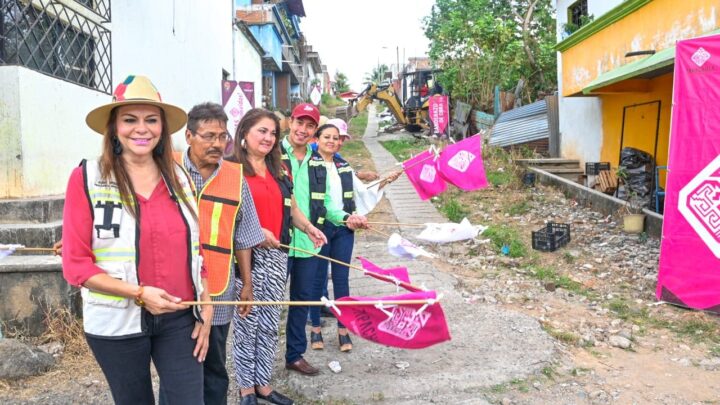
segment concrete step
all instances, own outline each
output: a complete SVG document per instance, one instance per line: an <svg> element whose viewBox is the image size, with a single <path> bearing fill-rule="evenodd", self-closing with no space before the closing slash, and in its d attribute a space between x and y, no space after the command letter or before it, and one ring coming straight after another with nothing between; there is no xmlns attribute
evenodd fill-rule
<svg viewBox="0 0 720 405"><path fill-rule="evenodd" d="M52 196L40 198L22 199L6 199L0 200L0 224L27 223L43 223L61 220L64 204L64 195Z"/></svg>
<svg viewBox="0 0 720 405"><path fill-rule="evenodd" d="M58 220L45 223L20 223L0 224L0 243L11 244L21 244L27 247L51 247L56 241L60 240L62 233L62 220Z"/></svg>
<svg viewBox="0 0 720 405"><path fill-rule="evenodd" d="M582 173L581 171L578 175L578 173L551 173L558 176L571 181L578 184L583 184L583 182L580 178L579 175L583 174Z"/></svg>
<svg viewBox="0 0 720 405"><path fill-rule="evenodd" d="M548 172L556 174L584 174L584 171L578 167L538 167L541 169Z"/></svg>
<svg viewBox="0 0 720 405"><path fill-rule="evenodd" d="M580 164L579 160L574 159L554 158L546 158L544 159L516 159L515 161L517 165L524 166L529 166L538 167L545 170L545 167L575 167L579 168Z"/></svg>

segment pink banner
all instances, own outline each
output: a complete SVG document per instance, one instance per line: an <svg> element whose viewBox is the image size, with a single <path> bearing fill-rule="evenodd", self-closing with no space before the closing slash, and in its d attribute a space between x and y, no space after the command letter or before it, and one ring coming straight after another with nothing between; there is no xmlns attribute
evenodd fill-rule
<svg viewBox="0 0 720 405"><path fill-rule="evenodd" d="M436 164L439 173L445 180L463 190L470 191L486 187L488 184L485 173L482 156L482 137L478 134L454 144L447 145L443 150Z"/></svg>
<svg viewBox="0 0 720 405"><path fill-rule="evenodd" d="M422 200L426 200L447 190L447 185L443 179L438 175L434 160L435 158L433 152L426 151L402 163L405 173Z"/></svg>
<svg viewBox="0 0 720 405"><path fill-rule="evenodd" d="M449 120L449 103L448 96L444 95L432 95L429 100L429 117L433 124L433 134L445 134Z"/></svg>
<svg viewBox="0 0 720 405"><path fill-rule="evenodd" d="M657 290L658 299L693 308L720 312L720 38L720 34L705 37L679 41L676 47L672 115L662 240Z"/></svg>
<svg viewBox="0 0 720 405"><path fill-rule="evenodd" d="M228 117L227 128L228 132L231 136L231 139L234 139L235 132L239 122L246 112L254 107L254 83L248 82L222 81L221 86L222 102L224 110ZM233 141L227 143L225 152L226 156L232 153L233 147Z"/></svg>
<svg viewBox="0 0 720 405"><path fill-rule="evenodd" d="M358 306L339 306L340 314L333 307L332 312L353 333L365 339L388 346L409 349L418 349L434 345L451 339L444 313L439 302L425 306L421 304L391 305L386 306L382 309L370 305ZM375 301L436 299L435 291L423 291L413 293L379 298L375 297L344 297L337 301Z"/></svg>

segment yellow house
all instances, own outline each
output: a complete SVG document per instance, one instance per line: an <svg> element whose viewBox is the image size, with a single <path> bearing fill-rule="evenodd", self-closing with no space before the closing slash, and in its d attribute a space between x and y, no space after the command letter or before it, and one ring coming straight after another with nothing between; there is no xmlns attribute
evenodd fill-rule
<svg viewBox="0 0 720 405"><path fill-rule="evenodd" d="M618 166L620 151L624 147L633 147L654 155L657 165L666 165L668 155L675 47L677 41L710 33L718 29L719 0L557 0L558 28L558 76L560 99L561 154L565 157L589 161L608 161L613 166Z"/></svg>

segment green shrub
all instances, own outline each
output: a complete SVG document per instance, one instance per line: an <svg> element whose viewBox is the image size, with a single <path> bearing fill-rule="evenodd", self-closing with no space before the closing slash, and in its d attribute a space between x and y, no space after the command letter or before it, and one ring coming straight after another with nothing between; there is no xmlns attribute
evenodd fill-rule
<svg viewBox="0 0 720 405"><path fill-rule="evenodd" d="M450 221L455 222L459 222L469 214L469 210L461 204L453 197L450 197L443 200L440 204L440 210Z"/></svg>
<svg viewBox="0 0 720 405"><path fill-rule="evenodd" d="M506 244L509 248L509 256L514 258L527 256L527 248L519 236L516 230L504 225L499 226L491 225L484 231L482 235L490 239L499 252Z"/></svg>

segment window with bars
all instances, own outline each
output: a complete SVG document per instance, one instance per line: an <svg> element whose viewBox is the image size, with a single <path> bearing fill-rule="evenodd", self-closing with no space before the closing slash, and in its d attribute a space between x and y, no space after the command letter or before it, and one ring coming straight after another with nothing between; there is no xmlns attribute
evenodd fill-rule
<svg viewBox="0 0 720 405"><path fill-rule="evenodd" d="M50 0L0 0L0 65L20 65L65 80L105 92L110 94L112 83L111 58L111 40L110 31L102 26L100 22L109 20L109 0L54 1ZM81 6L93 11L97 18L90 18L77 10Z"/></svg>
<svg viewBox="0 0 720 405"><path fill-rule="evenodd" d="M568 20L578 28L586 23L588 18L588 7L587 0L579 0L568 7Z"/></svg>

